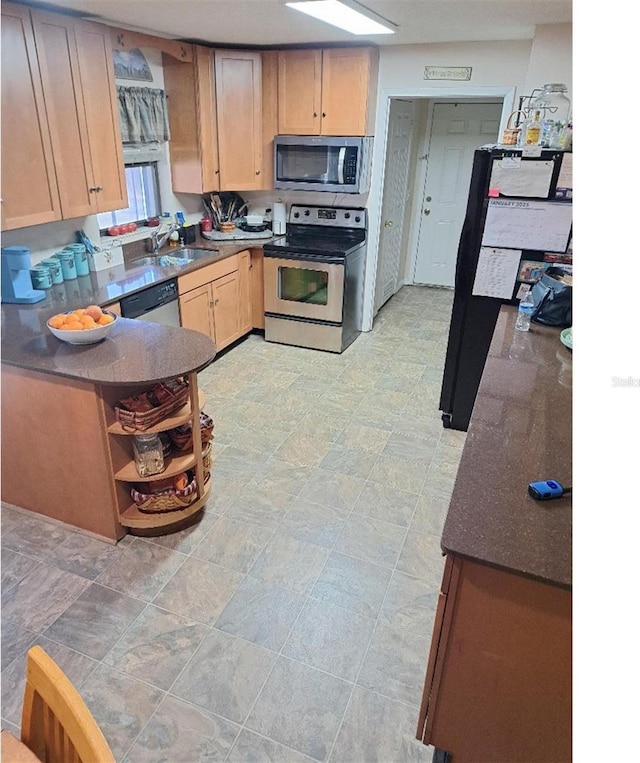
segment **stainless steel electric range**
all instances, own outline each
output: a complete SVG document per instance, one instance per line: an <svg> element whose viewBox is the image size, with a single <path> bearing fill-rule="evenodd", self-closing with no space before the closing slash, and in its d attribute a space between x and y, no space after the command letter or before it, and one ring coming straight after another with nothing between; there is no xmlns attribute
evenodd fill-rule
<svg viewBox="0 0 640 763"><path fill-rule="evenodd" d="M264 245L264 277L265 337L267 341L340 353L353 342L361 330L367 230L366 210L359 208L347 208L291 205L286 236Z"/></svg>

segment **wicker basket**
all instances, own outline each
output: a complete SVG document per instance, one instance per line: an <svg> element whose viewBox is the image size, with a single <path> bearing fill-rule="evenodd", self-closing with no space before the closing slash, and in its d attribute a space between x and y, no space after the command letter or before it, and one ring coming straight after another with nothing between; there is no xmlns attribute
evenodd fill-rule
<svg viewBox="0 0 640 763"><path fill-rule="evenodd" d="M205 471L210 471L212 467L212 448L211 443L208 443L206 447L203 451L202 456L203 467Z"/></svg>
<svg viewBox="0 0 640 763"><path fill-rule="evenodd" d="M193 445L192 432L192 427L190 421L182 426L168 431L172 443L175 449L181 452L186 451L191 449ZM203 449L212 439L213 435L214 423L212 418L207 415L204 411L200 411L200 420L201 440Z"/></svg>
<svg viewBox="0 0 640 763"><path fill-rule="evenodd" d="M135 411L127 410L122 404L116 404L115 409L116 420L122 425L123 429L130 431L145 431L185 405L189 396L189 388L187 380L182 380L172 394L165 393L163 402L150 410L146 411Z"/></svg>
<svg viewBox="0 0 640 763"><path fill-rule="evenodd" d="M176 490L170 489L157 493L150 494L140 492L134 488L131 488L131 496L138 509L143 512L152 513L159 513L173 511L186 508L196 500L198 496L196 480L194 476L188 486L182 490Z"/></svg>

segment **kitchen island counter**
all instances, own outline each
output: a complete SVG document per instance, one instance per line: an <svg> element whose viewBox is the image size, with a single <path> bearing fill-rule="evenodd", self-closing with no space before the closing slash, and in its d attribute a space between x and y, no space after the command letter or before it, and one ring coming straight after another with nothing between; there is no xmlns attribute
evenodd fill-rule
<svg viewBox="0 0 640 763"><path fill-rule="evenodd" d="M528 495L528 483L553 478L568 488L571 484L571 383L572 367L571 352L560 341L560 329L532 324L529 332L515 331L516 309L502 306L481 380L441 540L446 559L434 625L416 737L436 748L434 759L463 763L483 761L514 761L534 763L544 760L571 763L572 679L572 606L571 585L572 503L570 495L551 501L537 501Z"/></svg>
<svg viewBox="0 0 640 763"><path fill-rule="evenodd" d="M159 424L156 431L198 421L202 398L197 388L197 372L212 362L216 353L214 341L199 332L119 317L110 336L93 345L71 346L52 336L46 328L38 334L36 326L10 326L2 348L2 501L43 515L115 543L130 528L179 527L203 508L210 485L205 485L200 438L195 438L193 454L174 468L178 473L192 467L198 475L198 500L183 511L147 516L136 510L129 494L131 484L116 477L131 460L131 434L116 425L114 407L120 399L150 389L156 381L180 377L189 378L189 400L173 423Z"/></svg>
<svg viewBox="0 0 640 763"><path fill-rule="evenodd" d="M199 332L188 329L171 327L155 323L119 317L109 336L97 343L88 345L71 345L53 336L38 320L26 322L8 320L3 323L2 364L31 371L65 377L97 384L117 385L146 384L200 370L215 358L215 346L210 338ZM20 316L24 312L19 309L12 314Z"/></svg>

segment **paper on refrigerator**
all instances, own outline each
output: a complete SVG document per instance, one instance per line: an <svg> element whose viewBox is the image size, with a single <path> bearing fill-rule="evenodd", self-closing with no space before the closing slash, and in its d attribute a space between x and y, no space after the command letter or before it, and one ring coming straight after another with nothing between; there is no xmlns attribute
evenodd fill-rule
<svg viewBox="0 0 640 763"><path fill-rule="evenodd" d="M481 247L472 292L472 296L482 296L505 299L511 299L518 274L521 252L517 250L486 247Z"/></svg>
<svg viewBox="0 0 640 763"><path fill-rule="evenodd" d="M506 157L493 161L489 188L494 189L504 196L536 197L547 198L549 194L554 166L553 160L547 161L521 161L521 157Z"/></svg>

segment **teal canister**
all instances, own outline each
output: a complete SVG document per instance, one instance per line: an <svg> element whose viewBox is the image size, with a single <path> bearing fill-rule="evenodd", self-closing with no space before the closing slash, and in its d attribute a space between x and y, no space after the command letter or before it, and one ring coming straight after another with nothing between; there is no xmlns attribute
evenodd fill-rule
<svg viewBox="0 0 640 763"><path fill-rule="evenodd" d="M62 266L60 260L54 257L50 257L42 260L39 264L48 268L51 276L52 284L62 284L63 282Z"/></svg>
<svg viewBox="0 0 640 763"><path fill-rule="evenodd" d="M89 274L89 263L86 248L84 244L79 243L70 245L65 249L73 251L76 268L77 276L85 276Z"/></svg>
<svg viewBox="0 0 640 763"><path fill-rule="evenodd" d="M50 272L48 268L40 265L37 265L30 269L30 275L32 284L34 289L39 289L39 290L51 288L52 284Z"/></svg>
<svg viewBox="0 0 640 763"><path fill-rule="evenodd" d="M59 252L56 252L54 256L59 259L62 267L63 280L73 280L77 278L77 273L74 254L71 250L63 250Z"/></svg>

